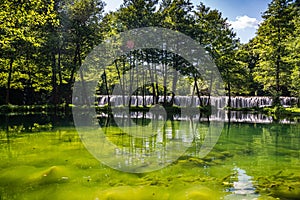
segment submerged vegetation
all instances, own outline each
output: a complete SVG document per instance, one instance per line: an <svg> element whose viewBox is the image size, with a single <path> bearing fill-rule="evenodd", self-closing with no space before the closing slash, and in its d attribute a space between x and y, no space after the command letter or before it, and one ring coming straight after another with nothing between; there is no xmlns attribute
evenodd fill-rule
<svg viewBox="0 0 300 200"><path fill-rule="evenodd" d="M6 137L13 132L1 131L0 138L0 167L0 193L1 199L119 199L163 199L168 200L179 199L239 199L246 194L258 199L295 199L299 198L300 171L299 166L299 151L297 147L299 138L299 125L233 124L226 124L228 128L224 129L219 141L212 152L202 159L195 154L196 149L194 145L175 162L163 169L149 173L132 174L115 170L102 164L97 160L85 149L76 131L72 128L61 127L51 128L46 131L42 129L35 133L23 131ZM126 136L114 134L120 132L114 127L110 127L107 133L117 145L122 137L124 141ZM203 128L198 132L199 136L203 133ZM140 149L139 145L130 147ZM248 177L248 182L242 182Z"/></svg>

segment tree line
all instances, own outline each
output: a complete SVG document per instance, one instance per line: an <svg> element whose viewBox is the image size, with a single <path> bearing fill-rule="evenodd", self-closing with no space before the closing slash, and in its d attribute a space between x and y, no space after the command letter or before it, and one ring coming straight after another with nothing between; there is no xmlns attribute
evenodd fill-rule
<svg viewBox="0 0 300 200"><path fill-rule="evenodd" d="M0 4L0 78L0 104L15 104L22 105L71 103L72 88L74 83L77 71L93 48L108 38L125 31L137 28L153 26L166 28L184 33L199 43L209 53L220 72L224 82L227 95L263 95L272 96L278 105L280 96L300 96L300 0L272 0L267 9L263 14L263 21L259 26L255 37L246 44L241 44L227 19L223 17L221 12L210 8L203 4L193 5L190 0L124 0L120 8L113 12L105 13L105 2L100 0L36 0L32 1L20 0L3 0ZM162 51L149 50L134 51L119 58L100 75L98 94L110 94L117 80L121 80L121 76L130 70L132 78L137 78L138 72L131 71L137 63L145 64L152 71L156 71L158 65L163 66L171 63L175 70L172 80L168 79L160 80L170 85L170 91L158 84L143 85L133 94L140 95L153 95L153 99L157 99L160 94L165 97L181 85L175 81L176 72L184 74L193 74L189 80L193 86L191 91L199 96L204 95L209 86L202 83L201 78L194 74L190 65L177 55ZM155 81L154 74L148 74Z"/></svg>

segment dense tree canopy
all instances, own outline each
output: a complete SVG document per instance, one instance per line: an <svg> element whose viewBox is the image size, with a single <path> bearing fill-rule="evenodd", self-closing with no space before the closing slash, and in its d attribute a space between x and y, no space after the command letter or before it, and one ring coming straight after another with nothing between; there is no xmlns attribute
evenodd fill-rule
<svg viewBox="0 0 300 200"><path fill-rule="evenodd" d="M105 2L101 0L59 0L9 1L3 0L0 4L0 90L0 104L41 104L48 103L59 104L65 102L70 104L73 84L76 73L85 58L93 48L107 38L116 35L121 32L141 27L156 26L182 32L195 40L206 49L218 67L224 81L227 95L272 95L278 104L279 95L300 97L300 17L299 1L285 0L273 0L263 15L263 21L258 28L256 36L246 44L241 44L228 21L218 10L213 10L201 3L193 5L190 0L124 0L123 4L114 12L104 13ZM171 91L158 84L144 85L135 93L141 95L152 95L155 100L160 95L166 96L179 87L176 73L191 74L191 69L186 61L179 56L171 53L159 50L139 50L123 56L108 66L100 81L99 93L109 94L117 81L125 72L130 71L132 78L137 77L139 71L129 70L134 68L136 64L141 64L155 72L149 75L154 82L163 82L170 85ZM203 84L200 77L193 75L190 81L194 83L191 92L196 91L198 96L203 95L203 91L209 90L208 85ZM174 66L173 79L167 76L166 66ZM163 80L158 80L154 73L165 73ZM157 65L162 67L160 71Z"/></svg>

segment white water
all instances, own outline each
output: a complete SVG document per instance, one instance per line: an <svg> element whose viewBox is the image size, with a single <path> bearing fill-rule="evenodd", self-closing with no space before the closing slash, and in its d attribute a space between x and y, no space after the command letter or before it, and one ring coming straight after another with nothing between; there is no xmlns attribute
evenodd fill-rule
<svg viewBox="0 0 300 200"><path fill-rule="evenodd" d="M231 98L231 107L236 108L241 108L262 107L271 106L274 100L270 97L260 97L256 96L244 97L238 96ZM175 96L174 100L174 104L178 106L187 107L191 106L192 107L199 106L200 104L199 98L197 96L191 97L193 96ZM141 106L145 105L148 106L153 104L153 96L145 96L144 98L141 96L131 96L131 106ZM229 98L226 95L221 97L210 97L211 104L218 108L222 108L227 106ZM113 106L117 106L128 105L129 97L127 96L124 97L124 103L122 96L110 96L110 100ZM285 107L289 107L297 103L297 98L293 97L280 97L281 105ZM103 95L97 97L98 106L103 106L108 103L108 95ZM201 96L201 100L205 106L208 104L209 98L208 96ZM164 100L163 96L159 96L159 102L163 102ZM171 96L167 96L167 101L170 102L171 100Z"/></svg>

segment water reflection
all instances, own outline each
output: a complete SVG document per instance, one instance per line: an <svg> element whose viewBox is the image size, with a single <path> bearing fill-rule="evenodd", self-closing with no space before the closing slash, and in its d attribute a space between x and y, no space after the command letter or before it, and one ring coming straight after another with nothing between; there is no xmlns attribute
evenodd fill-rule
<svg viewBox="0 0 300 200"><path fill-rule="evenodd" d="M116 169L129 168L136 165L136 170L143 170L142 168L154 169L156 164L163 166L171 163L175 157L179 157L183 155L195 158L199 158L198 162L209 166L211 163L220 162L230 154L227 153L213 154L206 157L213 149L219 139L218 135L213 135L219 130L223 128L223 124L217 125L218 118L211 116L202 116L198 114L186 116L173 115L173 120L167 120L162 127L155 130L153 128L143 129L143 126L147 127L154 118L160 119L152 113L132 112L128 117L121 113L115 113L114 117L104 115L98 116L100 127L106 127L105 138L115 145L114 153L106 154L112 157L117 156L118 162L114 163L113 159L109 161ZM235 130L240 130L235 126L240 126L240 123L231 123L234 122L240 122L239 117L247 119L242 122L249 122L249 129L243 128L244 132L239 132L234 136L243 140L248 141L247 146L243 146L240 153L250 156L256 154L259 148L261 152L266 152L270 147L270 143L274 148L273 153L282 154L280 144L287 143L299 149L299 137L290 137L291 141L287 141L287 137L284 133L288 131L294 134L299 132L299 130L292 130L298 126L290 125L286 125L283 123L271 123L272 119L262 115L254 115L232 112L230 116L224 116L229 121L223 132L225 136L231 137ZM134 130L140 133L139 137L132 136L118 127L114 118L120 117L127 126L132 118L135 125ZM240 179L243 180L247 178L245 171L236 169L237 173L240 174ZM246 189L237 189L242 185L238 182L235 189L235 194L246 192ZM237 144L243 142L237 140L231 143L229 139L229 144L235 149ZM255 116L262 117L258 120ZM129 125L127 131L131 131ZM250 144L254 143L255 147ZM247 180L251 180L249 176ZM294 123L290 120L289 123ZM275 155L276 159L279 157ZM267 121L269 125L266 125Z"/></svg>
<svg viewBox="0 0 300 200"><path fill-rule="evenodd" d="M191 114L187 115L179 114L173 114L172 116L168 116L168 119L177 121L188 120L192 119L193 121L197 120L200 122L218 121L222 121L232 123L230 122L247 123L260 123L264 124L271 123L291 124L300 122L300 118L295 117L287 118L276 119L272 116L270 116L260 113L253 113L237 111L228 111L218 110L218 111L209 116L204 113ZM135 112L130 112L129 116L125 116L123 112L114 113L114 118L124 118L141 119L145 121L153 118L153 114L150 112L146 112L139 111ZM109 114L100 111L97 117L100 119L109 117Z"/></svg>
<svg viewBox="0 0 300 200"><path fill-rule="evenodd" d="M228 191L232 193L232 194L226 196L225 199L226 200L255 200L260 196L255 192L255 188L252 182L252 177L247 175L245 170L235 167L234 170L236 174L236 181L233 182L233 187L231 187Z"/></svg>
<svg viewBox="0 0 300 200"><path fill-rule="evenodd" d="M2 133L0 138L7 137L6 141L9 141L9 137L12 136L16 136L17 134L31 132L48 131L56 127L69 126L73 126L72 115L70 114L60 115L38 114L29 114L15 115L11 115L5 114L7 115L0 115L0 130Z"/></svg>
<svg viewBox="0 0 300 200"><path fill-rule="evenodd" d="M198 118L196 121L192 118L185 121L166 120L155 120L157 123L149 125L148 121L143 118L135 118L133 121L136 126L128 126L128 124L132 123L130 118L122 118L123 122L126 126L126 128L117 126L114 119L102 117L99 121L104 132L104 136L101 136L101 134L97 133L88 137L84 133L86 146L96 146L95 141L96 141L98 147L101 146L101 149L97 148L88 148L89 151L100 160L113 168L124 171L137 172L143 172L156 170L166 166L177 160L181 156L184 154L187 149L193 147L194 145L201 146L193 152L196 157L203 157L209 153L217 141L222 129L221 125L214 124L214 126L210 126L210 123L199 123ZM153 121L154 118L159 119L163 116L151 115ZM133 136L130 132L138 133ZM159 124L160 121L164 123ZM200 145L204 143L206 145Z"/></svg>

